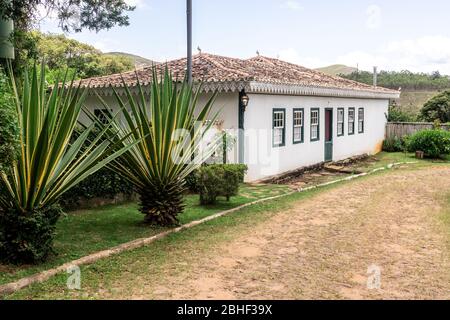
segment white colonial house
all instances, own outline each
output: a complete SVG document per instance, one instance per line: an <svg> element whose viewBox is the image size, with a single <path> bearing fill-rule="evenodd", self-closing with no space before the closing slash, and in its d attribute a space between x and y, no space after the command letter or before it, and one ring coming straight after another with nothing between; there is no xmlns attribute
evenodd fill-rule
<svg viewBox="0 0 450 320"><path fill-rule="evenodd" d="M401 92L359 83L338 77L329 75L276 59L259 56L245 60L202 53L193 57L193 78L195 82L203 82L203 95L200 100L203 105L207 99L216 89L219 93L214 109L221 111L217 126L228 131L237 137L233 149L225 155L229 163L244 163L249 166L246 181L256 181L311 165L329 161L336 161L363 154L374 154L381 151L385 133L389 100L399 98ZM118 108L111 86L115 87L119 93L123 94L121 76L129 87L136 88L136 74L141 83L148 88L151 78L151 67L118 75L114 75L89 79L83 82L91 90L86 104L93 110L103 109L95 93L99 94L109 105L112 109ZM178 78L183 78L186 70L186 58L167 62L168 69Z"/></svg>

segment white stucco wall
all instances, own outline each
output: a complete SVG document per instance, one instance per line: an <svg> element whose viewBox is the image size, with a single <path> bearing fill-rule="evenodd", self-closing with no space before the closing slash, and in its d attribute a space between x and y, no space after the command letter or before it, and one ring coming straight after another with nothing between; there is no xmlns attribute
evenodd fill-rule
<svg viewBox="0 0 450 320"><path fill-rule="evenodd" d="M317 97L249 94L250 102L245 115L246 140L245 147L246 162L250 168L246 180L253 181L324 161L325 157L325 108L333 108L333 160L335 161L366 153L374 154L380 151L385 132L386 119L385 114L388 110L388 100L356 99ZM284 147L272 147L272 112L273 108L284 108L286 112L286 134ZM293 144L293 108L303 108L305 116L304 123L304 143L298 144ZM320 141L310 142L310 108L320 108ZM337 137L337 108L345 108L344 136ZM355 134L348 136L348 110L351 107L355 108L356 117L355 122ZM357 118L358 110L362 106L365 111L365 128L364 133L358 133Z"/></svg>
<svg viewBox="0 0 450 320"><path fill-rule="evenodd" d="M388 111L388 100L335 98L255 94L248 94L250 101L245 114L245 163L250 167L246 179L248 181L254 181L303 167L323 162L325 157L325 108L333 108L333 161L345 159L352 156L368 153L372 154L381 151L382 142L385 134L386 119L385 115ZM233 149L228 154L228 163L238 163L238 143L237 139L238 121L238 93L220 93L217 98L212 114L220 111L219 120L222 124L220 129L229 129L231 133L236 134L236 143ZM272 134L272 112L274 108L282 108L286 110L286 125L285 147L273 147ZM300 144L293 144L293 108L304 108L304 142ZM320 108L320 141L310 142L310 108ZM337 137L337 108L345 108L344 131L344 136ZM355 135L348 135L348 108L355 108ZM358 133L358 110L362 106L365 111L365 129L363 134ZM90 109L102 108L101 104L95 96L88 96L86 104ZM113 96L102 97L113 110L118 110L118 104ZM199 98L199 107L204 106L211 94L205 94ZM81 121L87 121L83 117Z"/></svg>
<svg viewBox="0 0 450 320"><path fill-rule="evenodd" d="M211 117L219 111L218 122L223 124L218 129L230 129L232 133L238 129L238 93L222 93L218 95L211 111ZM88 95L85 104L92 112L95 109L104 109L103 105L95 95ZM118 111L119 107L116 98L113 96L102 96L102 98L113 112L114 113ZM236 139L236 143L233 149L228 152L228 163L238 163L238 156L237 137ZM204 94L199 97L198 105L198 109L203 108L212 95L210 94ZM85 114L81 114L80 121L86 124L90 122L89 121ZM123 101L126 102L126 97L122 96Z"/></svg>

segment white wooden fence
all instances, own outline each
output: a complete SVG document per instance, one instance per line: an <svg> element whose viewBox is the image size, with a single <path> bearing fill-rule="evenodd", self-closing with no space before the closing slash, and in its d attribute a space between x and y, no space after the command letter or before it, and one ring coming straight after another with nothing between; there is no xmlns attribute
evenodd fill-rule
<svg viewBox="0 0 450 320"><path fill-rule="evenodd" d="M402 123L398 122L389 122L386 127L386 139L393 138L398 137L396 138L401 138L407 135L410 135L422 130L431 129L434 127L434 123L424 123L406 122ZM445 130L450 131L450 125L444 124L440 127Z"/></svg>

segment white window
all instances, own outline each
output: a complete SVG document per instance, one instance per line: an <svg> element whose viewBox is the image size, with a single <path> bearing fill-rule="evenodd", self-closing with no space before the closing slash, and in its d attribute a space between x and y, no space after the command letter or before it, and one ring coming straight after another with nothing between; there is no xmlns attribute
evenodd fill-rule
<svg viewBox="0 0 450 320"><path fill-rule="evenodd" d="M294 143L299 143L303 142L303 134L304 130L303 129L303 110L301 109L294 109L293 116L293 139Z"/></svg>
<svg viewBox="0 0 450 320"><path fill-rule="evenodd" d="M350 135L354 134L355 124L355 110L354 108L350 108L348 114L348 134Z"/></svg>
<svg viewBox="0 0 450 320"><path fill-rule="evenodd" d="M312 109L311 112L311 139L312 141L316 141L320 139L319 136L320 132L319 123L319 109Z"/></svg>
<svg viewBox="0 0 450 320"><path fill-rule="evenodd" d="M364 110L363 108L359 108L358 113L358 131L359 133L363 133L364 131Z"/></svg>
<svg viewBox="0 0 450 320"><path fill-rule="evenodd" d="M344 110L343 108L339 108L338 110L337 121L337 132L338 136L343 136L344 134Z"/></svg>
<svg viewBox="0 0 450 320"><path fill-rule="evenodd" d="M274 109L273 114L273 145L276 146L283 146L285 141L285 110L283 109Z"/></svg>

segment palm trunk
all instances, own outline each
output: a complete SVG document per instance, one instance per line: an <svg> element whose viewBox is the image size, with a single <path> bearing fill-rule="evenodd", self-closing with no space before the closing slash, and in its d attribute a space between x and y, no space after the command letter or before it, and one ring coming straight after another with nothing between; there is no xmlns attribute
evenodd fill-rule
<svg viewBox="0 0 450 320"><path fill-rule="evenodd" d="M152 186L148 186L140 192L140 199L141 205L140 210L145 216L144 222L152 225L165 226L172 226L179 225L178 214L182 212L185 206L183 194L184 192L184 187L177 182L169 184L158 186L159 187Z"/></svg>

